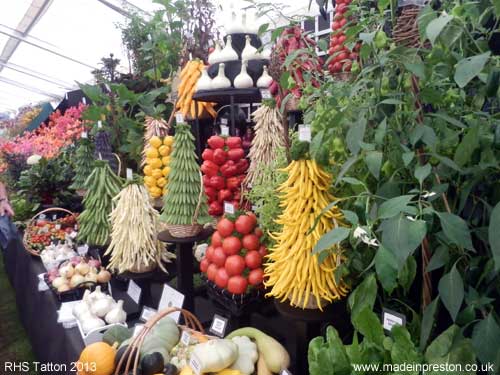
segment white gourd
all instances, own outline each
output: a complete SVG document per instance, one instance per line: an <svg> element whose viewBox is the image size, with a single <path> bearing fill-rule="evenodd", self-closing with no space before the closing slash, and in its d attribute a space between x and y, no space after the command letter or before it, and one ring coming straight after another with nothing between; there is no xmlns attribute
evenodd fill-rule
<svg viewBox="0 0 500 375"><path fill-rule="evenodd" d="M237 336L231 339L238 346L238 356L235 362L231 365L231 369L238 370L244 375L250 375L254 373L255 369L255 364L257 361L259 356L258 353L257 345L253 342L246 336Z"/></svg>
<svg viewBox="0 0 500 375"><path fill-rule="evenodd" d="M200 362L200 373L218 372L230 366L238 357L238 348L236 344L230 340L222 339L214 339L207 342L196 345L193 349L192 354L198 358Z"/></svg>
<svg viewBox="0 0 500 375"><path fill-rule="evenodd" d="M202 72L202 76L198 79L196 87L196 92L204 90L210 90L212 87L212 80L208 74L208 72L207 67L205 67Z"/></svg>
<svg viewBox="0 0 500 375"><path fill-rule="evenodd" d="M109 324L125 323L127 317L126 313L123 309L123 300L119 300L115 306L107 313L105 317L105 321Z"/></svg>
<svg viewBox="0 0 500 375"><path fill-rule="evenodd" d="M260 88L265 89L269 88L273 81L273 78L269 75L267 66L264 66L262 76L258 79L257 83L257 87Z"/></svg>
<svg viewBox="0 0 500 375"><path fill-rule="evenodd" d="M242 52L242 60L251 60L260 59L260 55L257 49L251 45L251 37L248 35L245 36L246 42L246 44Z"/></svg>
<svg viewBox="0 0 500 375"><path fill-rule="evenodd" d="M261 53L261 58L266 60L270 60L271 56L271 52L272 53L270 48L265 48Z"/></svg>
<svg viewBox="0 0 500 375"><path fill-rule="evenodd" d="M217 41L216 40L214 51L209 55L208 59L208 63L211 65L213 65L221 61L221 53L222 51L220 43Z"/></svg>
<svg viewBox="0 0 500 375"><path fill-rule="evenodd" d="M217 90L217 89L221 89L230 88L231 86L231 82L225 75L225 65L224 63L220 63L219 67L219 71L217 77L215 77L212 81L212 89Z"/></svg>
<svg viewBox="0 0 500 375"><path fill-rule="evenodd" d="M227 37L226 44L224 48L221 52L221 56L220 61L222 62L233 61L238 60L238 55L236 51L234 49L232 45L232 38L229 34Z"/></svg>
<svg viewBox="0 0 500 375"><path fill-rule="evenodd" d="M247 61L243 61L242 64L241 73L237 76L236 77L234 81L234 87L240 89L249 88L253 87L253 80L249 74L247 72Z"/></svg>

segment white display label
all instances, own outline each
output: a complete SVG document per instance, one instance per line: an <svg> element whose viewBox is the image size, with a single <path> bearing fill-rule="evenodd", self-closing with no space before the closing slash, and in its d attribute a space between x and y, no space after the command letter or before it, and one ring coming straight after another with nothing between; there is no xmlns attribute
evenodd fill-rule
<svg viewBox="0 0 500 375"><path fill-rule="evenodd" d="M299 141L306 142L311 142L311 137L312 139L311 132L311 126L309 125L299 125Z"/></svg>
<svg viewBox="0 0 500 375"><path fill-rule="evenodd" d="M40 214L39 217L40 220L42 220L46 219L46 215L44 214Z"/></svg>
<svg viewBox="0 0 500 375"><path fill-rule="evenodd" d="M197 356L192 354L189 363L189 365L193 371L196 375L200 375L201 373L201 362Z"/></svg>
<svg viewBox="0 0 500 375"><path fill-rule="evenodd" d="M160 300L158 308L159 311L163 310L163 309L175 307L176 308L182 308L184 302L185 296L177 290L166 284L165 283L163 290ZM173 318L177 323L180 317L180 313L181 312L177 311L167 315Z"/></svg>
<svg viewBox="0 0 500 375"><path fill-rule="evenodd" d="M146 322L152 318L157 312L157 311L149 307L145 306L144 305L140 318L140 320Z"/></svg>
<svg viewBox="0 0 500 375"><path fill-rule="evenodd" d="M234 214L235 212L235 208L233 204L228 202L224 202L224 212L227 214Z"/></svg>
<svg viewBox="0 0 500 375"><path fill-rule="evenodd" d="M102 127L102 122L100 119L97 124L98 128L101 129Z"/></svg>
<svg viewBox="0 0 500 375"><path fill-rule="evenodd" d="M69 236L71 237L69 238L75 239L77 237L78 233L76 231L72 231Z"/></svg>
<svg viewBox="0 0 500 375"><path fill-rule="evenodd" d="M391 331L394 326L396 325L405 326L406 322L406 317L402 314L389 310L384 308L382 313L383 327L386 331Z"/></svg>
<svg viewBox="0 0 500 375"><path fill-rule="evenodd" d="M272 97L272 96L269 89L262 89L260 90L262 98L263 99L271 99Z"/></svg>
<svg viewBox="0 0 500 375"><path fill-rule="evenodd" d="M220 123L221 121L221 125L228 125L228 122L227 118L221 118Z"/></svg>
<svg viewBox="0 0 500 375"><path fill-rule="evenodd" d="M55 227L56 230L61 230L61 224L56 224Z"/></svg>
<svg viewBox="0 0 500 375"><path fill-rule="evenodd" d="M133 178L133 170L129 168L127 168L126 171L126 176L127 180L132 180Z"/></svg>
<svg viewBox="0 0 500 375"><path fill-rule="evenodd" d="M87 103L86 98L84 97L82 97L82 102L85 106Z"/></svg>
<svg viewBox="0 0 500 375"><path fill-rule="evenodd" d="M254 212L259 208L255 205L251 205L253 206L251 208L253 212Z"/></svg>
<svg viewBox="0 0 500 375"><path fill-rule="evenodd" d="M127 293L132 300L137 304L139 304L140 299L142 291L140 287L132 280L130 280L129 283Z"/></svg>
<svg viewBox="0 0 500 375"><path fill-rule="evenodd" d="M221 136L229 136L229 127L226 125L221 125Z"/></svg>
<svg viewBox="0 0 500 375"><path fill-rule="evenodd" d="M225 336L226 326L227 328L228 320L216 314L215 313L210 329L210 331L221 338Z"/></svg>
<svg viewBox="0 0 500 375"><path fill-rule="evenodd" d="M184 123L184 117L182 113L177 113L175 116L177 124L178 123Z"/></svg>
<svg viewBox="0 0 500 375"><path fill-rule="evenodd" d="M81 138L86 139L88 138L88 133L84 131L84 132L81 133Z"/></svg>
<svg viewBox="0 0 500 375"><path fill-rule="evenodd" d="M280 375L292 375L292 374L289 370L285 369L283 369L280 373Z"/></svg>
<svg viewBox="0 0 500 375"><path fill-rule="evenodd" d="M57 220L57 214L54 214L52 217L53 222L54 221Z"/></svg>
<svg viewBox="0 0 500 375"><path fill-rule="evenodd" d="M89 247L86 243L85 245L84 245L77 247L77 253L81 256L86 255L88 253Z"/></svg>
<svg viewBox="0 0 500 375"><path fill-rule="evenodd" d="M140 334L140 333L142 330L144 326L145 325L139 324L135 326L134 329L133 333L133 337L135 337Z"/></svg>
<svg viewBox="0 0 500 375"><path fill-rule="evenodd" d="M189 346L191 336L187 331L183 331L182 334L180 342L185 346Z"/></svg>

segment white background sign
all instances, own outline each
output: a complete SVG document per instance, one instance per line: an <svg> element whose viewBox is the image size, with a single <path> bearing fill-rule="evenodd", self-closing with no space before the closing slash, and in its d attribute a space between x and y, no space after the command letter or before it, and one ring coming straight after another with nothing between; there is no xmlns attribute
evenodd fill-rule
<svg viewBox="0 0 500 375"><path fill-rule="evenodd" d="M182 308L184 302L185 296L179 292L175 289L166 284L165 283L159 304L158 309L160 311L165 309L174 307L178 308ZM168 315L178 322L180 317L180 312L175 312Z"/></svg>

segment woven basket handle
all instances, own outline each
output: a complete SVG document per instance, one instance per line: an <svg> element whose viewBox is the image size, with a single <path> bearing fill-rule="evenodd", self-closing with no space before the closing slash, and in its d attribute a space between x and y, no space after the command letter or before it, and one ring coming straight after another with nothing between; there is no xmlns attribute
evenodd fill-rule
<svg viewBox="0 0 500 375"><path fill-rule="evenodd" d="M140 351L147 335L152 329L161 319L170 314L176 312L181 312L184 318L187 327L193 330L195 330L203 334L205 333L200 322L192 313L187 310L179 308L168 308L161 311L156 314L145 323L143 328L139 334L134 339L122 356L115 370L114 375L120 375L120 369L124 363L124 359L128 357L125 369L124 369L123 373L127 374L131 368L132 360L134 360L133 369L134 375L136 375L140 357ZM134 356L130 355L136 349L136 355Z"/></svg>
<svg viewBox="0 0 500 375"><path fill-rule="evenodd" d="M203 180L201 172L199 170L200 180L200 192L198 197L198 201L192 220L192 225L196 224L198 219L199 213L201 207L202 199L204 193L203 184Z"/></svg>
<svg viewBox="0 0 500 375"><path fill-rule="evenodd" d="M49 212L60 211L64 212L72 216L76 219L76 217L74 213L66 209L62 208L52 207L54 208L48 208L39 212L32 217L30 221L30 224L41 215Z"/></svg>

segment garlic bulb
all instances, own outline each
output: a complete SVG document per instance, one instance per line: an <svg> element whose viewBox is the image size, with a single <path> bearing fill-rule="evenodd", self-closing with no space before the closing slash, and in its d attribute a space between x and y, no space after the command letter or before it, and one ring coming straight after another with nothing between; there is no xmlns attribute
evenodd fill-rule
<svg viewBox="0 0 500 375"><path fill-rule="evenodd" d="M123 308L123 300L119 300L111 310L107 313L105 317L105 321L109 324L112 324L123 323L126 321L127 315Z"/></svg>
<svg viewBox="0 0 500 375"><path fill-rule="evenodd" d="M92 303L91 312L98 317L101 318L105 317L107 313L112 310L115 304L114 300L110 297L105 297L107 298L102 298Z"/></svg>
<svg viewBox="0 0 500 375"><path fill-rule="evenodd" d="M239 59L237 54L232 45L232 38L229 34L227 37L226 44L224 48L221 52L221 57L220 61L223 62L230 61L234 61Z"/></svg>
<svg viewBox="0 0 500 375"><path fill-rule="evenodd" d="M83 320L82 323L82 329L85 334L87 334L91 331L98 328L105 326L105 322L101 319L95 317L91 317L91 318Z"/></svg>
<svg viewBox="0 0 500 375"><path fill-rule="evenodd" d="M219 67L219 71L217 77L215 77L212 81L212 89L222 89L229 88L231 87L231 83L229 79L225 76L225 65L224 63L220 63Z"/></svg>
<svg viewBox="0 0 500 375"><path fill-rule="evenodd" d="M242 60L251 60L260 59L260 55L256 48L251 45L251 38L249 35L245 35L246 43L245 47L242 52Z"/></svg>
<svg viewBox="0 0 500 375"><path fill-rule="evenodd" d="M271 52L272 53L270 48L265 48L260 54L262 59L269 60L270 60L271 56Z"/></svg>
<svg viewBox="0 0 500 375"><path fill-rule="evenodd" d="M269 88L273 81L273 78L269 75L267 66L264 66L262 76L258 79L257 83L257 87L260 88L266 89Z"/></svg>
<svg viewBox="0 0 500 375"><path fill-rule="evenodd" d="M241 73L235 78L234 83L234 87L240 89L253 87L253 80L249 74L247 72L247 61L243 61L242 64Z"/></svg>
<svg viewBox="0 0 500 375"><path fill-rule="evenodd" d="M82 260L79 264L75 266L75 271L79 273L80 275L84 276L88 274L90 270L90 268L88 264L84 261Z"/></svg>
<svg viewBox="0 0 500 375"><path fill-rule="evenodd" d="M68 279L72 277L74 274L74 269L72 265L71 264L67 264L59 269L59 274L63 277Z"/></svg>
<svg viewBox="0 0 500 375"><path fill-rule="evenodd" d="M210 90L212 86L212 80L208 74L208 72L207 67L205 67L202 72L201 76L197 82L196 88L196 92L199 91L206 90Z"/></svg>
<svg viewBox="0 0 500 375"><path fill-rule="evenodd" d="M90 290L86 289L83 296L82 301L84 303L89 307L90 307L91 301L91 294Z"/></svg>
<svg viewBox="0 0 500 375"><path fill-rule="evenodd" d="M219 62L221 62L221 53L222 51L220 43L217 41L216 40L214 51L209 55L208 59L208 63L211 65L213 65Z"/></svg>
<svg viewBox="0 0 500 375"><path fill-rule="evenodd" d="M88 305L87 304L83 299L79 304L75 305L72 311L74 317L80 320L85 314L90 313L90 310Z"/></svg>
<svg viewBox="0 0 500 375"><path fill-rule="evenodd" d="M92 303L98 300L106 297L106 296L101 290L101 286L97 286L94 292L91 293L89 297L91 303Z"/></svg>

